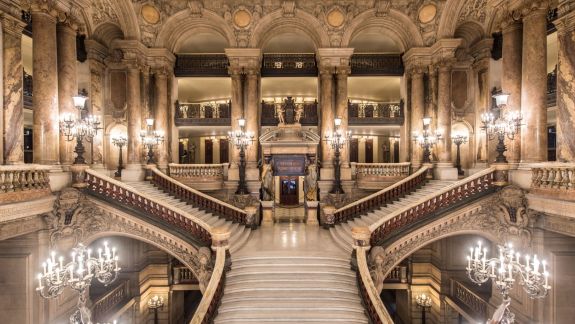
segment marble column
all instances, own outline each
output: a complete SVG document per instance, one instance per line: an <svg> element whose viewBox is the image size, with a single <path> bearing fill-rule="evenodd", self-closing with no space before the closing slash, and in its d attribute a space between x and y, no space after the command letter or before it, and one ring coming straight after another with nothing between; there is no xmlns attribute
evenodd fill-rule
<svg viewBox="0 0 575 324"><path fill-rule="evenodd" d="M437 156L439 161L435 170L436 178L442 180L457 180L458 176L457 169L453 167L452 158L452 143L451 134L452 122L451 77L451 70L452 66L450 61L439 63L438 73L437 90L438 95L437 98L438 111L437 109L437 130L442 133L442 137L438 140L437 147Z"/></svg>
<svg viewBox="0 0 575 324"><path fill-rule="evenodd" d="M403 124L400 128L400 138L394 140L399 142L399 161L393 161L396 162L410 162L410 154L412 142L411 139L411 111L407 108L410 104L411 100L407 94L410 93L411 80L407 73L406 73L402 79L402 92L401 97L404 98L404 106L403 108L404 120Z"/></svg>
<svg viewBox="0 0 575 324"><path fill-rule="evenodd" d="M168 94L168 69L158 69L154 71L155 81L154 88L155 86L155 103L154 108L155 130L163 132L166 140L158 146L156 153L158 168L162 170L166 170L168 166L168 148L170 141L169 123Z"/></svg>
<svg viewBox="0 0 575 324"><path fill-rule="evenodd" d="M59 112L60 116L67 114L74 116L79 116L78 110L74 107L73 96L78 95L77 72L76 45L76 29L66 23L59 23L57 26L57 51L58 73L58 94ZM59 143L60 163L68 165L72 164L75 155L74 151L75 141L67 141L64 136L59 136Z"/></svg>
<svg viewBox="0 0 575 324"><path fill-rule="evenodd" d="M545 6L531 10L523 19L522 85L521 110L523 117L523 125L521 131L521 162L527 163L536 162L547 161L547 109L546 104L547 74L546 70L547 50L546 44L547 40L547 7Z"/></svg>
<svg viewBox="0 0 575 324"><path fill-rule="evenodd" d="M231 78L231 128L233 132L239 130L238 120L243 117L243 86L242 81L243 77L239 70L234 70L230 72ZM239 161L239 151L235 147L231 147L230 162L235 162L231 166L237 169Z"/></svg>
<svg viewBox="0 0 575 324"><path fill-rule="evenodd" d="M322 140L327 135L332 133L334 128L334 120L335 116L332 103L334 80L333 69L327 68L322 68L320 71L320 96L321 125L321 129L320 133ZM331 148L327 141L321 141L321 165L322 169L333 169L333 164ZM328 180L324 176L321 180ZM331 173L331 178L333 178L333 170Z"/></svg>
<svg viewBox="0 0 575 324"><path fill-rule="evenodd" d="M88 54L90 74L90 78L89 101L92 115L100 118L103 123L104 120L104 88L105 70L106 68L104 64L105 52L98 50L88 45ZM104 168L105 153L104 146L104 136L105 130L103 129L97 133L93 139L92 147L93 151L91 155L93 156L92 168L100 169Z"/></svg>
<svg viewBox="0 0 575 324"><path fill-rule="evenodd" d="M417 68L412 71L411 78L412 85L411 86L411 128L412 132L421 134L423 126L422 120L424 116L425 103L424 92L423 70ZM417 144L412 144L411 157L412 169L417 170L422 164L422 152L421 147ZM412 140L411 136L405 139L407 142Z"/></svg>
<svg viewBox="0 0 575 324"><path fill-rule="evenodd" d="M348 77L350 73L350 68L346 66L347 67L338 67L336 72L337 82L336 96L335 109L335 117L341 117L341 124L340 129L344 135L348 130ZM341 157L340 159L342 168L349 168L349 160L348 145L344 145L344 146L340 151ZM343 171L342 174L342 179L351 178L351 173L349 173L349 177L346 176L348 172Z"/></svg>
<svg viewBox="0 0 575 324"><path fill-rule="evenodd" d="M24 24L19 20L4 13L0 18L2 26L2 41L3 49L2 60L3 108L3 124L0 129L4 135L2 142L3 162L6 164L20 164L24 162L24 135L23 126L24 122L23 105L23 67L21 41Z"/></svg>
<svg viewBox="0 0 575 324"><path fill-rule="evenodd" d="M254 142L247 148L246 155L247 167L250 169L257 168L257 163L259 159L258 154L259 123L258 117L259 105L260 100L259 97L259 79L260 81L259 69L254 68L247 71L245 82L246 91L245 106L244 111L246 122L246 131L251 132L254 137ZM248 174L248 180L258 180L259 172L258 170L254 179L252 174Z"/></svg>
<svg viewBox="0 0 575 324"><path fill-rule="evenodd" d="M521 108L522 61L523 31L522 24L511 20L504 23L502 27L503 40L502 51L502 67L503 71L501 80L503 92L510 94L506 109L506 113L514 111L519 112ZM507 143L508 149L507 158L510 163L519 163L521 156L521 142L520 137Z"/></svg>
<svg viewBox="0 0 575 324"><path fill-rule="evenodd" d="M141 82L140 69L135 66L130 66L127 71L127 111L128 127L127 160L127 168L132 167L132 169L139 169L141 165L142 150L140 140L140 132L142 129L142 122L141 105L140 101L141 97L140 90Z"/></svg>
<svg viewBox="0 0 575 324"><path fill-rule="evenodd" d="M34 31L33 54L33 66L34 86L33 105L34 109L33 116L33 152L34 162L40 164L59 164L59 112L58 89L57 51L56 30L56 17L50 13L45 12L41 10L32 10L32 26Z"/></svg>
<svg viewBox="0 0 575 324"><path fill-rule="evenodd" d="M558 42L559 52L557 80L557 161L575 161L575 61L575 4L570 4L565 0L561 11L567 12L567 6L571 6L571 12L562 15L556 25L558 32Z"/></svg>

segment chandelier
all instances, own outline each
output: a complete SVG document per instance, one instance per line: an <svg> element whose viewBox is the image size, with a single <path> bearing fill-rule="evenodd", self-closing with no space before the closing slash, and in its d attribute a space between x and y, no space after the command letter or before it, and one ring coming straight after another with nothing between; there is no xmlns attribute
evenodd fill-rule
<svg viewBox="0 0 575 324"><path fill-rule="evenodd" d="M86 152L83 144L84 139L91 142L101 128L101 122L99 118L91 115L83 116L87 111L84 106L88 97L83 95L73 96L74 105L78 112L76 117L74 114L68 113L63 114L60 124L60 133L65 137L66 141L71 141L76 140L76 145L74 151L76 153L76 157L73 164L85 164L85 160L83 154Z"/></svg>
<svg viewBox="0 0 575 324"><path fill-rule="evenodd" d="M437 130L433 132L430 130L430 126L432 118L430 117L425 117L422 119L423 125L423 129L421 134L415 132L413 136L413 140L419 145L423 148L423 163L431 163L431 153L430 149L437 144L438 140L442 139L442 134Z"/></svg>
<svg viewBox="0 0 575 324"><path fill-rule="evenodd" d="M86 293L89 286L94 278L106 286L115 281L121 269L118 266L118 258L115 247L110 248L106 242L104 242L104 248L97 249L97 256L92 254L92 250L80 244L75 248L71 254L72 259L71 262L64 264L64 257L60 256L56 259L56 253L52 251L49 258L42 264L43 272L38 275L38 281L39 285L36 289L43 298L50 299L60 296L66 287L73 289L79 293L79 298L76 311L70 317L70 324L82 324L91 323L91 313L89 309L86 305L87 298Z"/></svg>
<svg viewBox="0 0 575 324"><path fill-rule="evenodd" d="M341 152L339 151L343 148L347 141L351 139L351 131L342 131L341 127L342 121L341 117L336 117L334 120L334 131L325 135L325 140L331 147L335 151L334 158L334 179L335 177L334 185L330 193L335 194L343 194L344 192L342 187L341 176L341 163L340 158Z"/></svg>
<svg viewBox="0 0 575 324"><path fill-rule="evenodd" d="M543 298L547 296L548 292L551 288L548 283L549 274L546 261L538 259L537 255L531 256L525 255L522 263L520 253L513 250L512 245L508 244L502 246L498 245L499 253L499 258L487 259L487 248L483 247L480 240L476 248L470 248L470 254L467 258L468 263L466 268L468 275L472 282L480 285L491 279L494 281L503 298L503 303L495 313L493 321L498 323L507 324L513 323L515 315L509 310L510 299L509 293L516 281L518 281L530 298Z"/></svg>
<svg viewBox="0 0 575 324"><path fill-rule="evenodd" d="M140 131L140 136L145 149L147 150L147 164L155 164L154 156L154 152L153 151L155 147L164 142L164 132L160 130L154 130L153 127L154 123L154 119L150 118L146 118L146 125L147 125L146 129Z"/></svg>
<svg viewBox="0 0 575 324"><path fill-rule="evenodd" d="M509 94L501 93L493 96L496 100L497 107L499 108L499 117L490 112L481 114L482 129L485 130L489 140L497 138L498 142L496 149L498 154L496 158L496 163L508 163L504 153L507 149L504 142L506 137L510 140L514 140L516 134L520 131L522 118L521 114L517 112L512 112L504 116L501 112L502 108L506 106Z"/></svg>

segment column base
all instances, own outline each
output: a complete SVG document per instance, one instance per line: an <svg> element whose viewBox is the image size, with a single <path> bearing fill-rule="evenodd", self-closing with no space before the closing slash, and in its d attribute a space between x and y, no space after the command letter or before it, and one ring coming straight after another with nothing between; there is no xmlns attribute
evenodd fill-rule
<svg viewBox="0 0 575 324"><path fill-rule="evenodd" d="M437 164L434 169L434 179L441 180L458 180L458 171L456 167L455 169L451 163L437 163Z"/></svg>
<svg viewBox="0 0 575 324"><path fill-rule="evenodd" d="M68 167L66 171L60 166L55 165L50 167L50 170L48 174L50 181L50 188L52 192L60 191L65 188L71 186L72 182L72 175Z"/></svg>
<svg viewBox="0 0 575 324"><path fill-rule="evenodd" d="M137 163L139 164L127 164L125 168L122 171L121 181L127 181L131 182L136 181L143 181L145 176L145 171L142 166L142 164Z"/></svg>
<svg viewBox="0 0 575 324"><path fill-rule="evenodd" d="M318 209L319 201L306 201L305 206L306 204L306 224L309 225L315 226L319 226L319 223L317 218L318 214Z"/></svg>
<svg viewBox="0 0 575 324"><path fill-rule="evenodd" d="M266 227L273 226L274 222L274 217L273 219L274 213L274 202L272 201L261 201L261 202L263 213L261 225L262 227Z"/></svg>

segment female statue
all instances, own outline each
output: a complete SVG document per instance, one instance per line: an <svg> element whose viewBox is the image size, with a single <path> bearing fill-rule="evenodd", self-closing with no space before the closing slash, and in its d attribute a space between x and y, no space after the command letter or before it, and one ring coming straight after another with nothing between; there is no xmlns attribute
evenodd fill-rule
<svg viewBox="0 0 575 324"><path fill-rule="evenodd" d="M261 178L262 184L263 201L274 201L274 194L273 173L272 166L269 162L269 158L266 158L262 170L262 174Z"/></svg>
<svg viewBox="0 0 575 324"><path fill-rule="evenodd" d="M307 201L317 201L317 178L318 180L317 171L317 166L315 162L309 164L307 168L307 172L306 176L304 180L304 188Z"/></svg>

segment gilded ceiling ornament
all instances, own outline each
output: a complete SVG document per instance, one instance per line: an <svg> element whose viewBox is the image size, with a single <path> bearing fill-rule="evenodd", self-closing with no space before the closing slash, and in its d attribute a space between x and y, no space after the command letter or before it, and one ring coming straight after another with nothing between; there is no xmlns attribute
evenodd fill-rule
<svg viewBox="0 0 575 324"><path fill-rule="evenodd" d="M151 4L144 4L141 8L140 12L142 17L144 21L150 24L156 24L160 22L160 18L161 16L159 11L156 7Z"/></svg>
<svg viewBox="0 0 575 324"><path fill-rule="evenodd" d="M435 4L431 3L425 5L421 7L419 11L418 18L421 23L428 23L434 20L437 14L437 8Z"/></svg>
<svg viewBox="0 0 575 324"><path fill-rule="evenodd" d="M331 10L331 12L330 10L326 16L326 20L329 25L334 28L338 28L342 26L345 22L346 15L343 12L340 7L336 7Z"/></svg>
<svg viewBox="0 0 575 324"><path fill-rule="evenodd" d="M245 28L249 26L251 22L252 18L252 16L250 12L245 9L238 9L233 15L233 24L240 28Z"/></svg>

